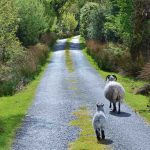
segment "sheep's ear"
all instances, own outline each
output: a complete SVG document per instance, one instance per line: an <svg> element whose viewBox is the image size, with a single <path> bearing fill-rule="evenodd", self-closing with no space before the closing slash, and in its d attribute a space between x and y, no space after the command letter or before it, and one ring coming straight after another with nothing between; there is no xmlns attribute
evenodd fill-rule
<svg viewBox="0 0 150 150"><path fill-rule="evenodd" d="M116 75L112 75L115 79L117 82L117 78Z"/></svg>
<svg viewBox="0 0 150 150"><path fill-rule="evenodd" d="M98 103L96 104L97 108L100 104Z"/></svg>
<svg viewBox="0 0 150 150"><path fill-rule="evenodd" d="M102 108L104 105L102 102L101 104Z"/></svg>
<svg viewBox="0 0 150 150"><path fill-rule="evenodd" d="M108 78L109 80L110 75L107 75L106 78L106 82Z"/></svg>

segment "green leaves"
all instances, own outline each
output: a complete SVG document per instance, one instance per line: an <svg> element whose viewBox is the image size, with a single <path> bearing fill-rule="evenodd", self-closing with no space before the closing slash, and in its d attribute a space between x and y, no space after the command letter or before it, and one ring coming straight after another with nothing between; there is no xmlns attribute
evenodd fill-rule
<svg viewBox="0 0 150 150"><path fill-rule="evenodd" d="M26 67L26 72L29 67L28 62L35 62L35 66L40 66L41 64L36 60L40 60L41 57L43 63L46 58L44 50L45 50L45 47L42 48L43 52L40 53L41 47L42 46L37 46L35 51L34 49L34 52L41 55L37 55L37 57L32 57L33 55L32 51L25 49L22 45L28 46L32 44L34 44L38 42L40 35L41 35L46 32L48 28L49 20L50 15L46 13L46 7L45 7L43 2L38 0L0 0L0 96L4 94L11 94L15 91L18 84L26 79L25 73L20 69L24 69L23 68L24 63ZM32 73L31 77L38 70L34 70L33 66L32 68L31 66L30 70ZM42 56L43 54L45 57L43 57ZM27 54L30 53L31 55Z"/></svg>
<svg viewBox="0 0 150 150"><path fill-rule="evenodd" d="M109 0L111 4L111 11L106 15L105 32L107 39L107 40L115 42L122 41L123 41L125 45L127 45L129 44L131 40L132 28L132 23L131 19L133 11L133 6L132 1L134 0L127 1L129 0Z"/></svg>
<svg viewBox="0 0 150 150"><path fill-rule="evenodd" d="M48 29L48 24L45 15L45 9L42 3L41 3L37 0L31 1L33 0L18 0L17 3L17 4L19 8L20 20L19 27L17 33L17 35L21 41L25 46L28 45L34 44L38 42L38 39L41 33L42 33Z"/></svg>
<svg viewBox="0 0 150 150"><path fill-rule="evenodd" d="M89 2L85 4L81 10L80 21L80 32L82 36L86 39L97 39L102 40L104 36L103 28L105 17L104 18L103 8L97 3L96 3Z"/></svg>
<svg viewBox="0 0 150 150"><path fill-rule="evenodd" d="M0 3L0 37L0 62L3 63L8 63L6 62L10 59L13 59L15 54L19 54L19 51L22 49L18 40L15 35L18 25L18 10L15 6L15 2L12 0L9 1L5 0L1 0Z"/></svg>
<svg viewBox="0 0 150 150"><path fill-rule="evenodd" d="M76 27L78 23L77 20L76 20L74 15L72 14L67 13L63 15L62 20L62 24L63 30L71 32L73 32L73 31Z"/></svg>

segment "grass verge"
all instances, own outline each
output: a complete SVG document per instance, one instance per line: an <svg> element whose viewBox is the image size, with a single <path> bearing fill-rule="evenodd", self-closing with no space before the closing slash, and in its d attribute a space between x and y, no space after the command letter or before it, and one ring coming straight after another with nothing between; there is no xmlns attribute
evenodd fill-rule
<svg viewBox="0 0 150 150"><path fill-rule="evenodd" d="M79 107L81 108L77 111L73 113L77 118L77 119L72 121L70 124L71 126L75 126L79 127L81 131L80 132L79 138L77 138L74 142L70 143L69 148L69 150L103 150L107 148L102 144L97 143L97 141L94 130L93 131L92 123L91 119L92 119L86 107Z"/></svg>
<svg viewBox="0 0 150 150"><path fill-rule="evenodd" d="M70 52L70 43L72 39L73 38L68 38L70 39L67 39L65 50L65 59L66 65L68 69L68 70L70 73L74 71L73 64Z"/></svg>
<svg viewBox="0 0 150 150"><path fill-rule="evenodd" d="M144 81L136 80L128 77L124 77L116 73L108 72L104 71L99 68L97 64L94 60L87 52L87 48L84 46L82 46L83 51L84 54L89 61L99 73L104 79L109 74L115 74L117 76L118 80L124 87L126 91L126 96L125 100L127 104L133 108L135 112L136 112L142 116L144 117L144 119L150 123L150 111L148 107L147 106L149 99L148 101L148 97L141 95L137 95L133 94L133 89L139 87L143 86L145 83ZM82 45L85 43L84 39L80 38L80 43L82 43Z"/></svg>
<svg viewBox="0 0 150 150"><path fill-rule="evenodd" d="M41 68L41 71L39 75L35 77L35 80L31 82L20 92L12 96L2 97L0 97L0 150L7 150L11 149L11 147L17 128L21 126L22 121L27 112L27 110L31 104L35 94L35 92L42 76L46 67L47 66L51 56L51 54L50 52L47 63Z"/></svg>

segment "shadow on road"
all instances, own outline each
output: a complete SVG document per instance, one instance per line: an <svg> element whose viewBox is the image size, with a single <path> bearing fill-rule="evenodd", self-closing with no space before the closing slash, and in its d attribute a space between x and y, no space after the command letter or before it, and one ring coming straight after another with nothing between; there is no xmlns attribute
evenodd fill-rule
<svg viewBox="0 0 150 150"><path fill-rule="evenodd" d="M70 49L73 50L81 50L85 48L85 44L83 43L78 43L68 42L69 46L70 44ZM61 42L61 43L56 44L54 48L54 51L61 51L65 50L65 48L66 42L65 44Z"/></svg>
<svg viewBox="0 0 150 150"><path fill-rule="evenodd" d="M110 145L114 142L110 139L106 139L101 141L98 143L106 145Z"/></svg>
<svg viewBox="0 0 150 150"><path fill-rule="evenodd" d="M130 113L124 112L120 112L120 114L119 114L116 112L114 112L110 111L110 114L114 116L121 117L130 117L132 115Z"/></svg>

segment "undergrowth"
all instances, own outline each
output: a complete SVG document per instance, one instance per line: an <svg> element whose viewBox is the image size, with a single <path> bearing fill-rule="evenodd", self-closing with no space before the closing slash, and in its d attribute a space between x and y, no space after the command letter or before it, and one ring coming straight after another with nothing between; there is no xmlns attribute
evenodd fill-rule
<svg viewBox="0 0 150 150"><path fill-rule="evenodd" d="M47 64L44 65L41 69L41 71L39 75L34 77L36 78L31 82L21 91L12 96L10 96L0 97L0 150L7 150L11 149L11 145L17 129L18 128L21 126L22 121L25 116L27 112L28 108L31 104L35 94L35 92L46 67L50 59L50 55L52 54L49 54L49 56L47 60Z"/></svg>
<svg viewBox="0 0 150 150"><path fill-rule="evenodd" d="M150 112L149 107L147 107L149 102L147 101L149 101L147 96L140 95L136 95L133 93L136 88L143 86L146 82L139 80L133 79L135 78L124 77L117 73L104 71L100 68L98 66L94 59L87 53L87 48L83 39L81 37L80 39L80 43L82 43L82 49L84 54L89 61L95 68L99 73L101 77L102 76L105 80L105 77L109 74L113 74L117 76L118 80L123 86L125 89L126 93L125 98L125 102L130 106L131 106L134 111L144 117L146 121L150 122ZM84 42L84 47L83 45Z"/></svg>

